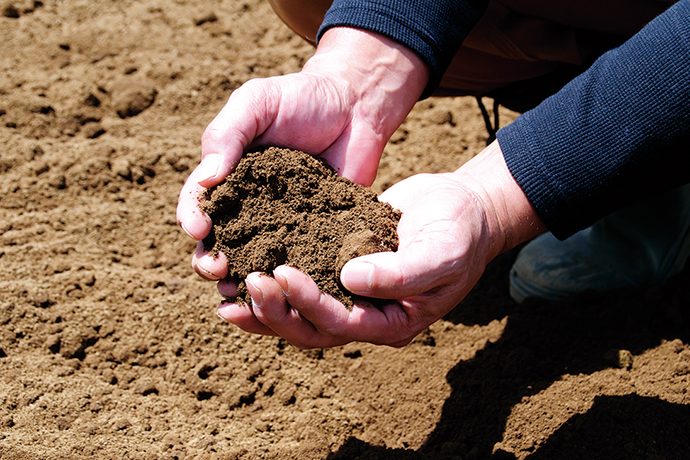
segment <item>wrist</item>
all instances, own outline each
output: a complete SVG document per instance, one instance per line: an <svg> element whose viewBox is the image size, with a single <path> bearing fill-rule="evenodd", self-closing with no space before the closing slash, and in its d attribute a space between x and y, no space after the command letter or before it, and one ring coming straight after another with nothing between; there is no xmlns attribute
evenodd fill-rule
<svg viewBox="0 0 690 460"><path fill-rule="evenodd" d="M377 33L359 29L344 27L335 27L327 31L322 37L315 53L303 67L302 72L331 77L335 83L344 85L344 91L351 96L354 113L372 120L387 141L418 100L427 84L429 75L426 64L413 52L397 42Z"/></svg>
<svg viewBox="0 0 690 460"><path fill-rule="evenodd" d="M523 242L527 241L544 232L546 228L525 194L513 177L506 164L498 141L495 141L476 156L454 172L476 195L486 212L487 226L489 237L489 260L502 253L509 250Z"/></svg>

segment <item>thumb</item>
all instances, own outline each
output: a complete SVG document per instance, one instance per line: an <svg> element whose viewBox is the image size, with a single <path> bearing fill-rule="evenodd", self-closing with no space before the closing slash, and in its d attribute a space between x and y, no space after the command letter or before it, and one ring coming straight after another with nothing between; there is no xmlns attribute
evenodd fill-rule
<svg viewBox="0 0 690 460"><path fill-rule="evenodd" d="M434 287L434 283L438 280L435 273L438 268L428 256L423 256L423 252L402 252L398 251L372 254L353 259L345 264L341 271L340 279L345 288L355 294L370 297L388 299L399 299L423 293Z"/></svg>
<svg viewBox="0 0 690 460"><path fill-rule="evenodd" d="M255 79L248 82L233 92L226 104L206 128L201 138L202 160L196 171L199 184L206 188L221 182L235 167L244 152L254 139L262 134L275 118L276 100L272 85L265 79Z"/></svg>

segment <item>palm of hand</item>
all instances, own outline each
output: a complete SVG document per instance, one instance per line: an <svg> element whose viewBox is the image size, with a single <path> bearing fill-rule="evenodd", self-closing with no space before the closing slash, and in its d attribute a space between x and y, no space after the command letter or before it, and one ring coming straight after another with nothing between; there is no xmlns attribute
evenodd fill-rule
<svg viewBox="0 0 690 460"><path fill-rule="evenodd" d="M380 199L389 203L403 213L398 229L400 244L397 252L392 254L383 253L360 259L372 262L377 267L364 285L361 278L348 279L348 273L344 270L343 281L346 286L359 294L376 297L397 299L397 304L404 315L399 327L408 333L398 345L404 345L426 327L443 316L460 302L479 279L488 260L488 242L484 211L475 194L469 190L452 174L422 174L411 177L393 186L381 195Z"/></svg>
<svg viewBox="0 0 690 460"><path fill-rule="evenodd" d="M333 346L353 341L363 341L402 347L430 324L439 319L461 300L478 279L486 263L485 219L475 195L468 191L450 174L426 174L412 177L392 187L380 197L404 213L398 227L400 245L397 252L372 254L355 260L346 265L341 276L344 285L355 293L367 296L398 299L380 308L358 303L350 311L329 296L321 293L309 277L293 268L282 265L275 270L273 278L253 273L246 280L254 304L248 308L234 304L222 305L219 311L222 317L248 331L281 336L294 345L305 348ZM356 269L360 267L374 267L371 271Z"/></svg>
<svg viewBox="0 0 690 460"><path fill-rule="evenodd" d="M252 81L243 87L237 99L250 98L257 116L258 133L251 145L275 145L299 149L322 157L341 174L360 184L369 185L374 179L378 162L386 140L377 130L373 117L360 107L356 98L346 83L328 75L302 72L284 76ZM209 129L215 129L213 122ZM228 105L234 102L231 97Z"/></svg>

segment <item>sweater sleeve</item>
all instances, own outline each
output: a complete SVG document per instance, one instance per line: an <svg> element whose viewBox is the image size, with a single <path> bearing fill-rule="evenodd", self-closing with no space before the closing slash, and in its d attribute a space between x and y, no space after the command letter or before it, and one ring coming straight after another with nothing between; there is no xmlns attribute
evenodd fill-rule
<svg viewBox="0 0 690 460"><path fill-rule="evenodd" d="M335 0L326 14L317 36L317 40L330 28L338 26L354 27L379 33L401 43L414 52L428 65L430 72L430 79L422 97L427 97L435 90L456 52L465 38L479 19L485 8L488 0L417 0L413 1L387 0Z"/></svg>
<svg viewBox="0 0 690 460"><path fill-rule="evenodd" d="M623 45L603 55L585 72L537 107L518 118L514 123L499 131L497 136L509 169L547 227L559 238L565 238L624 205L662 190L690 182L690 0L682 0L657 17Z"/></svg>

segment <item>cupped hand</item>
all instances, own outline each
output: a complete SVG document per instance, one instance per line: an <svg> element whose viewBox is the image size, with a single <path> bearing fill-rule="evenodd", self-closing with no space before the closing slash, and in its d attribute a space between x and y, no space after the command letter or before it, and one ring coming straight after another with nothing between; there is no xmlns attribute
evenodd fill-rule
<svg viewBox="0 0 690 460"><path fill-rule="evenodd" d="M202 137L202 160L189 177L181 190L177 210L177 219L184 231L196 240L202 240L210 231L212 221L199 209L198 196L203 190L219 183L228 175L248 148L259 145L272 145L299 149L322 157L342 175L360 184L369 185L373 182L384 146L417 100L427 81L428 71L420 59L410 51L393 41L374 33L348 28L334 28L325 33L314 55L299 73L249 81L233 92L227 103L206 129ZM200 244L193 259L193 267L203 278L222 279L226 274L224 258L211 258Z"/></svg>
<svg viewBox="0 0 690 460"><path fill-rule="evenodd" d="M406 345L413 337L456 305L475 283L487 261L488 242L485 216L474 195L451 174L425 174L412 177L395 185L379 198L403 212L398 227L399 247L396 252L371 254L351 261L342 268L341 280L346 288L359 295L394 300L381 308L357 302L350 311L331 297L322 293L308 276L289 266L277 267L272 277L254 273L247 278L247 285L253 301L251 307L230 303L220 306L219 315L247 331L282 336L290 343L303 348L336 346L352 341L361 341L398 346Z"/></svg>
<svg viewBox="0 0 690 460"><path fill-rule="evenodd" d="M218 312L221 317L249 332L280 336L299 348L329 347L357 341L394 346L404 346L428 326L442 317L463 299L479 279L489 261L498 254L539 233L544 228L531 206L505 166L498 144L494 143L464 167L453 173L416 175L395 185L381 195L380 199L403 212L398 226L399 246L397 252L377 253L350 260L342 269L341 281L346 288L358 295L391 300L382 308L359 302L350 311L331 297L321 292L308 276L289 266L276 267L272 277L254 272L247 279L247 286L252 298L251 306L227 302L220 305ZM221 294L232 295L232 286L220 284Z"/></svg>

